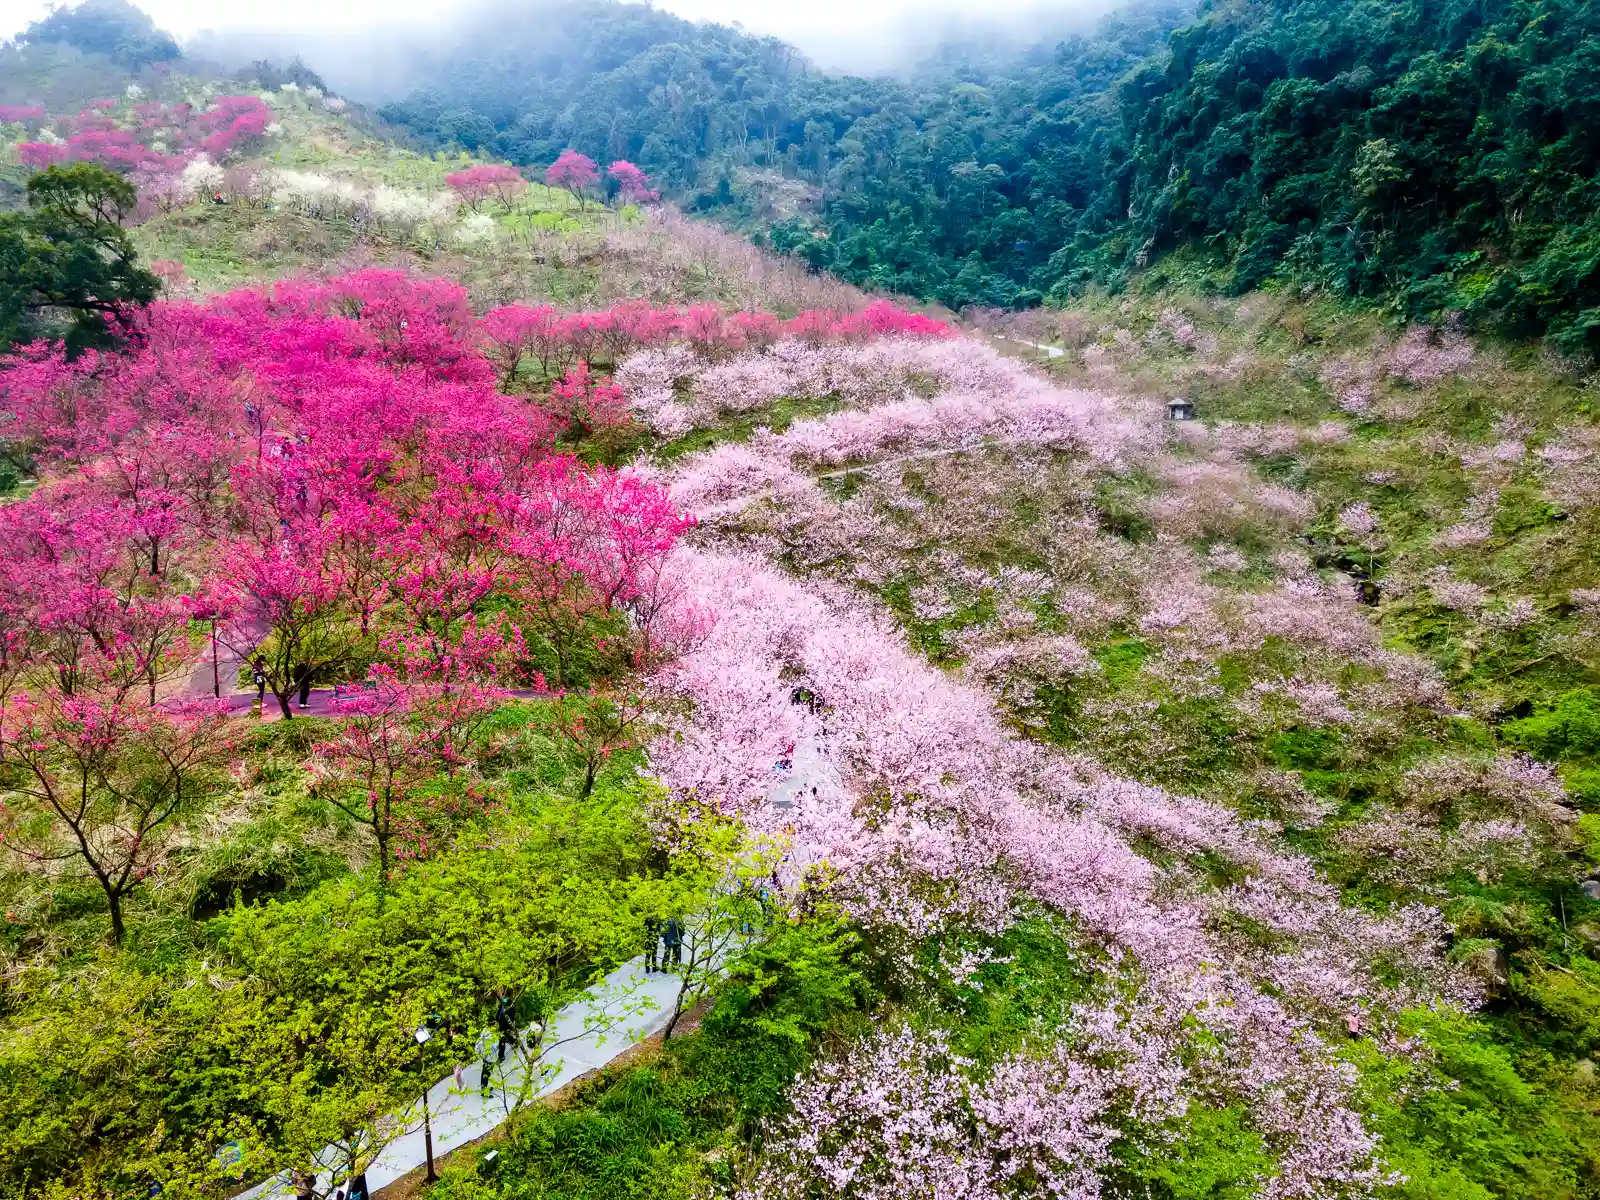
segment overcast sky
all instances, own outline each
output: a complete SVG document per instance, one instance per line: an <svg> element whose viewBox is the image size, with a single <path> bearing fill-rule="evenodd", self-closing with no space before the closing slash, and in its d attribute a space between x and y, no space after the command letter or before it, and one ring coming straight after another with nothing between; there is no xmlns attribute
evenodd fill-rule
<svg viewBox="0 0 1600 1200"><path fill-rule="evenodd" d="M932 21L961 12L984 19L1003 18L1026 22L1026 14L1048 7L1052 12L1102 6L1099 0L990 0L975 10L969 0L657 0L657 7L690 19L740 24L753 33L782 36L825 65L866 65L862 55L876 43L880 57L884 43L925 32ZM263 14L270 14L273 28L334 34L343 29L371 31L376 24L399 26L447 22L451 11L468 8L468 0L272 0L268 5L238 5L239 21L229 21L230 6L211 0L134 0L164 29L183 39L209 28L221 33L238 26L261 26ZM47 12L49 0L0 0L0 37L10 37Z"/></svg>

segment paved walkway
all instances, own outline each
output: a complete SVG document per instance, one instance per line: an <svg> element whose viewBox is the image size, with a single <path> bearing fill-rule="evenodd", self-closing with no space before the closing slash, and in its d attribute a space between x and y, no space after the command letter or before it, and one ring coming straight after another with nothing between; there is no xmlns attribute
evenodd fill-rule
<svg viewBox="0 0 1600 1200"><path fill-rule="evenodd" d="M205 651L183 683L182 692L187 695L200 696L208 695L231 696L237 686L246 658L246 653L238 649L238 645L247 643L253 646L265 638L268 628L264 622L251 621L229 639L234 644L232 648L213 636L208 636Z"/></svg>
<svg viewBox="0 0 1600 1200"><path fill-rule="evenodd" d="M513 1051L493 1076L490 1096L481 1094L478 1060L462 1065L463 1084L457 1085L454 1072L430 1087L427 1100L436 1162L451 1150L481 1137L506 1121L512 1108L548 1095L583 1074L606 1064L637 1042L661 1030L668 1021L681 978L678 974L644 973L642 957L621 966L591 991L592 999L575 1000L554 1017L532 1062ZM373 1193L426 1163L421 1105L396 1117L407 1131L387 1145L365 1173ZM237 1200L271 1200L294 1195L287 1171L240 1194ZM319 1193L325 1193L344 1172L343 1152L330 1145L320 1155ZM496 1039L491 1030L480 1039L479 1050L492 1058ZM529 1070L540 1074L530 1083Z"/></svg>
<svg viewBox="0 0 1600 1200"><path fill-rule="evenodd" d="M560 1010L552 1019L531 1061L521 1053L509 1053L503 1069L495 1072L489 1097L482 1095L479 1076L481 1057L492 1054L497 1039L491 1029L480 1036L477 1060L460 1066L462 1082L458 1085L454 1071L428 1089L427 1101L435 1162L454 1149L484 1136L505 1122L514 1108L551 1094L579 1076L607 1064L630 1047L666 1027L682 979L678 973L645 973L642 955L620 966L589 992ZM842 785L820 742L812 738L796 747L791 768L772 784L766 803L779 814L799 810L817 787L824 795ZM369 1190L375 1192L426 1163L426 1151L421 1104L395 1117L406 1131L388 1144L366 1171ZM277 1200L294 1194L288 1170L239 1194L234 1200ZM330 1145L319 1156L319 1194L326 1194L346 1168L345 1152ZM780 869L788 886L803 876L811 857L801 848L793 848ZM530 1081L529 1071L540 1073Z"/></svg>
<svg viewBox="0 0 1600 1200"><path fill-rule="evenodd" d="M295 716L325 716L336 715L333 703L336 692L334 688L316 688L311 691L306 708L300 708L297 697L291 697L291 708ZM253 716L256 703L256 692L251 691L233 693L224 697L229 707L230 716ZM284 719L276 697L267 693L258 718L265 723ZM503 694L510 699L531 699L547 694L533 689L506 689ZM205 685L209 691L210 677L208 666Z"/></svg>

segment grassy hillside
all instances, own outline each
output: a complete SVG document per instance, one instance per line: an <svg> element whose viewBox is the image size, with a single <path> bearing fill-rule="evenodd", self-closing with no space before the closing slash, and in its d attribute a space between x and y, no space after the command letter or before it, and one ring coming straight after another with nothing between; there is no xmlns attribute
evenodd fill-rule
<svg viewBox="0 0 1600 1200"><path fill-rule="evenodd" d="M633 460L640 487L698 518L647 594L552 625L575 560L552 504L550 589L496 592L470 616L527 618L517 662L558 690L495 710L468 754L428 761L428 809L391 881L376 873L360 807L331 804L326 722L301 718L254 728L129 902L127 940L110 948L97 887L34 862L0 866L0 1088L13 1194L227 1195L218 1147L240 1140L256 1173L302 1165L307 1147L391 1135L394 1097L453 1063L415 1058L415 1026L441 1010L442 1041L464 1054L494 995L515 991L525 1017L549 1011L639 944L643 915L692 911L734 949L725 977L704 978L697 1028L588 1081L556 1107L524 1106L485 1156L467 1149L428 1196L864 1199L926 1197L1593 1199L1600 1195L1600 450L1592 373L1542 346L1417 325L1301 287L1218 296L1211 257L1164 258L1125 290L1027 314L974 310L960 332L870 309L850 320L771 321L808 309L865 310L864 293L671 212L605 206L533 184L509 203L458 199L444 177L473 160L389 146L319 93L292 86L266 95L274 120L190 195L145 210L133 234L176 298L385 264L467 288L420 290L395 324L391 276L330 285L337 314L359 325L350 361L390 363L394 380L342 375L324 396L318 355L185 374L181 330L157 323L162 369L132 380L129 404L214 402L228 455L249 442L258 388L288 373L324 405L358 394L480 401L581 461ZM568 374L482 316L502 304L594 309L622 298L745 311L672 313L656 334L587 351L605 381ZM69 500L50 430L10 449L13 492ZM287 477L238 489L278 506L229 518L273 538L323 493ZM347 488L394 475L417 494L457 463L404 475L421 435L338 477ZM352 679L396 650L349 612ZM431 520L471 508L477 477L393 544L433 546ZM110 456L70 479L81 492L128 476ZM228 557L207 539L184 565L198 579ZM671 627L671 659L657 675L631 669L668 656L639 630ZM313 285L289 286L274 321L297 321ZM342 443L334 422L271 461ZM471 524L427 568L481 544ZM792 808L767 803L775 778L800 785ZM358 591L390 570L381 556L358 564ZM1175 396L1194 401L1196 420L1165 419ZM466 638L459 614L422 632Z"/></svg>

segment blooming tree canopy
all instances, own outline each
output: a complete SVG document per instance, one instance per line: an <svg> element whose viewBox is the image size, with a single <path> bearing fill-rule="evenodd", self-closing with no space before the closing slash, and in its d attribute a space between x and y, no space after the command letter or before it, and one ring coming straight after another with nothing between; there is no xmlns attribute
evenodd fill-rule
<svg viewBox="0 0 1600 1200"><path fill-rule="evenodd" d="M550 186L566 190L577 199L581 207L585 205L588 192L599 183L599 175L595 162L579 152L569 149L564 151L546 171L546 181Z"/></svg>
<svg viewBox="0 0 1600 1200"><path fill-rule="evenodd" d="M163 695L193 669L199 648L194 621L262 675L284 718L293 718L295 693L313 681L335 685L370 672L382 686L340 702L349 723L339 752L326 757L333 793L379 797L353 805L373 830L384 875L420 770L446 761L447 731L468 727L492 694L478 690L501 678L584 685L572 654L598 621L626 665L629 645L657 647L651 598L677 536L688 525L659 488L559 453L552 439L571 422L613 419L617 393L579 371L565 387L561 419L499 393L463 288L374 269L323 282L291 282L193 303L159 300L145 313L127 352L68 360L59 348L37 343L0 364L0 399L12 417L5 439L39 464L43 482L31 496L0 508L0 548L9 566L0 588L0 691L28 721L6 737L37 740L42 720L73 721L104 710L132 729L173 737L180 717ZM58 788L40 783L28 807L41 815Z"/></svg>
<svg viewBox="0 0 1600 1200"><path fill-rule="evenodd" d="M641 204L660 199L660 192L650 187L648 178L643 170L627 160L618 160L611 163L607 169L608 173L619 185L619 196L623 203Z"/></svg>
<svg viewBox="0 0 1600 1200"><path fill-rule="evenodd" d="M513 207L518 196L527 190L527 182L515 168L503 165L481 164L447 175L446 180L473 212L479 212L485 200L492 198L498 201L507 212Z"/></svg>

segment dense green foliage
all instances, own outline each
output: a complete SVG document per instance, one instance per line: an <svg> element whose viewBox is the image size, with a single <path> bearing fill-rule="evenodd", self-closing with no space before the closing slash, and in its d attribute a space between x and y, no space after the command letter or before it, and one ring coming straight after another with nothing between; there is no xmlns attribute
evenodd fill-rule
<svg viewBox="0 0 1600 1200"><path fill-rule="evenodd" d="M581 799L545 711L510 705L494 716L495 748L481 764L500 803L487 813L456 818L462 840L384 889L373 874L355 874L338 852L350 825L307 789L304 761L320 730L314 719L267 726L253 739L237 774L250 787L249 817L174 864L134 907L128 941L114 953L95 946L94 915L69 892L19 874L1 875L0 1108L0 1195L34 1195L42 1180L69 1182L73 1194L142 1195L149 1179L215 1186L220 1167L211 1154L224 1141L239 1142L242 1172L264 1174L332 1142L360 1144L363 1161L391 1135L372 1123L416 1098L419 1083L467 1057L498 996L507 996L525 1021L558 1007L593 975L634 954L643 907L684 902L683 890L648 865L643 811L655 796L626 755ZM411 1032L431 1013L441 1028L421 1056Z"/></svg>
<svg viewBox="0 0 1600 1200"><path fill-rule="evenodd" d="M136 201L133 187L101 167L83 163L51 168L32 177L27 184L28 211L0 215L0 348L48 334L64 335L70 352L112 344L133 308L153 301L159 288L157 278L138 265L133 246L121 223Z"/></svg>
<svg viewBox="0 0 1600 1200"><path fill-rule="evenodd" d="M694 206L761 223L775 246L857 281L959 304L1022 305L1075 294L1091 282L1116 285L1160 254L1188 244L1205 249L1213 284L1243 291L1279 275L1352 296L1392 299L1416 313L1460 309L1529 333L1551 331L1567 347L1594 349L1600 302L1593 180L1600 158L1595 106L1599 18L1592 6L1568 0L1380 5L1364 0L1306 0L1297 4L1207 3L1196 18L1181 4L1137 4L1108 18L1095 32L999 61L946 51L906 82L820 75L783 44L714 26L693 26L652 10L585 0L536 23L496 31L492 51L448 64L385 115L436 145L454 143L541 165L569 145L602 160L626 156L654 172Z"/></svg>
<svg viewBox="0 0 1600 1200"><path fill-rule="evenodd" d="M66 43L87 54L102 54L124 68L136 70L151 63L181 58L181 51L171 35L156 28L151 18L127 0L85 0L75 6L58 8L42 20L31 23L23 34L23 40L32 43Z"/></svg>
<svg viewBox="0 0 1600 1200"><path fill-rule="evenodd" d="M1350 295L1400 294L1415 309L1463 308L1497 315L1528 331L1553 328L1568 342L1584 343L1597 315L1594 171L1600 162L1596 128L1597 13L1588 4L1522 2L1373 4L1219 5L1197 24L1174 35L1170 61L1141 69L1123 88L1125 119L1136 151L1126 186L1135 216L1124 247L1133 254L1190 240L1220 241L1230 261L1234 289L1245 289L1289 269Z"/></svg>

